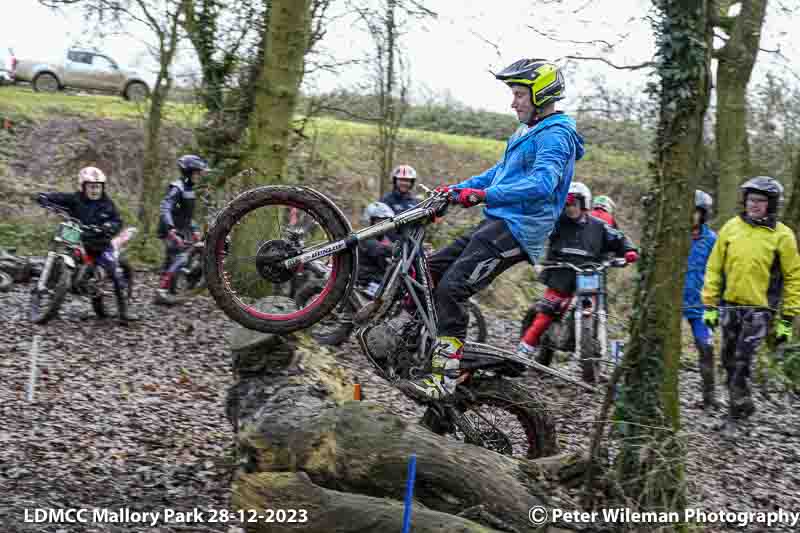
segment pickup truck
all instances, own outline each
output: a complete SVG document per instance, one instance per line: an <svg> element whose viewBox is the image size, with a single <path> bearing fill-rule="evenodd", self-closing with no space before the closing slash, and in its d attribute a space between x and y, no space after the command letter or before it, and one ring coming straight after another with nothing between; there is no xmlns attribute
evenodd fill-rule
<svg viewBox="0 0 800 533"><path fill-rule="evenodd" d="M29 81L37 92L53 92L68 88L87 89L113 92L133 101L145 100L149 94L149 86L137 72L121 69L112 58L97 51L80 49L69 49L62 60L56 62L35 60L18 59L16 66L16 81Z"/></svg>

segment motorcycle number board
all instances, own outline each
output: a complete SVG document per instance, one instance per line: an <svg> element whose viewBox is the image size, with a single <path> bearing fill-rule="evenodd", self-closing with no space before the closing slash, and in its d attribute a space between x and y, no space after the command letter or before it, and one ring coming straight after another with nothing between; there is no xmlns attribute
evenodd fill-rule
<svg viewBox="0 0 800 533"><path fill-rule="evenodd" d="M600 276L597 274L578 274L576 278L578 291L583 293L588 292L594 292L599 291L600 285Z"/></svg>
<svg viewBox="0 0 800 533"><path fill-rule="evenodd" d="M60 223L58 237L62 240L68 243L72 244L76 244L80 243L81 233L80 229L71 224L65 223Z"/></svg>

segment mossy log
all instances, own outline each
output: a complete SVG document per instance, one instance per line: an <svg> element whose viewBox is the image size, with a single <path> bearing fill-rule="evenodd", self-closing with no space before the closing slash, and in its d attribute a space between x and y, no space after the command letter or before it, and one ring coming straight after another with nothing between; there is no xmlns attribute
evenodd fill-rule
<svg viewBox="0 0 800 533"><path fill-rule="evenodd" d="M558 479L558 464L575 464L559 456L534 461L517 459L434 434L419 423L396 416L377 403L352 400L352 381L327 350L313 345L313 357L301 358L303 338L272 336L238 330L231 338L237 381L228 396L228 415L237 432L237 443L241 466L233 483L232 506L236 509L306 509L309 518L307 523L244 523L248 532L302 530L323 532L400 531L409 456L414 453L417 458L413 531L486 531L541 532L527 520L530 507L550 504L548 477Z"/></svg>

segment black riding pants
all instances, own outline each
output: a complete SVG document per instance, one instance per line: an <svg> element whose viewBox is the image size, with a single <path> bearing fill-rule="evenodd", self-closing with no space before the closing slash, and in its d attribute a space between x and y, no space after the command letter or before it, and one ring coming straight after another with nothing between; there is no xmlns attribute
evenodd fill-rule
<svg viewBox="0 0 800 533"><path fill-rule="evenodd" d="M439 321L439 335L455 337L463 341L466 337L469 317L466 303L471 296L486 287L499 275L512 266L528 258L509 230L504 220L494 219L486 219L473 229L438 251L428 260L435 286L434 300Z"/></svg>

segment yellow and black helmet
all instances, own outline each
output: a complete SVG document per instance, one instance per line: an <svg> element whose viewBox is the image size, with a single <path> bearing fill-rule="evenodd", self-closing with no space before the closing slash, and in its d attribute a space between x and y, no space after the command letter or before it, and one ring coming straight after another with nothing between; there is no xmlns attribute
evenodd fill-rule
<svg viewBox="0 0 800 533"><path fill-rule="evenodd" d="M522 59L513 63L495 75L495 78L509 85L522 85L531 88L531 99L534 106L538 108L550 103L563 99L563 93L565 89L565 82L561 70L554 64L543 59Z"/></svg>

